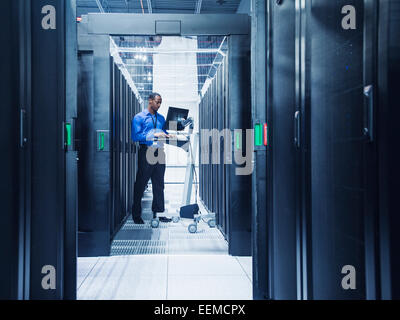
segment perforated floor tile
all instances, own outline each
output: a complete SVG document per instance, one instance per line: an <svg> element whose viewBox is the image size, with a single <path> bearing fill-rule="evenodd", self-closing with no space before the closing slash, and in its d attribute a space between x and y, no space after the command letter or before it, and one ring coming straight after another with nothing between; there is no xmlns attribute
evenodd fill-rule
<svg viewBox="0 0 400 320"><path fill-rule="evenodd" d="M167 251L167 242L158 240L114 240L112 246L111 251L111 255L115 256L118 255L138 255L147 254L145 255L154 254L165 254Z"/></svg>

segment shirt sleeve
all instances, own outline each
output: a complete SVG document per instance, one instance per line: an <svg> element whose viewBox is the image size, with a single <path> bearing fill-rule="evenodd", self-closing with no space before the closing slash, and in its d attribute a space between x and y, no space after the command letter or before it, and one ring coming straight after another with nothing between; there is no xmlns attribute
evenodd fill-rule
<svg viewBox="0 0 400 320"><path fill-rule="evenodd" d="M132 121L132 140L135 142L145 142L147 137L144 134L143 122L143 118L138 116L135 116Z"/></svg>

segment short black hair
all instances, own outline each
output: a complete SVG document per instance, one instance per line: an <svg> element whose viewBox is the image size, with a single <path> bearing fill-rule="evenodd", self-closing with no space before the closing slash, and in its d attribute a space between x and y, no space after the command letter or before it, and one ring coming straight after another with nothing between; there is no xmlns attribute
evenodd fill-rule
<svg viewBox="0 0 400 320"><path fill-rule="evenodd" d="M158 92L154 92L150 94L148 99L151 100L155 100L155 99L158 95L161 99L161 94L157 93Z"/></svg>

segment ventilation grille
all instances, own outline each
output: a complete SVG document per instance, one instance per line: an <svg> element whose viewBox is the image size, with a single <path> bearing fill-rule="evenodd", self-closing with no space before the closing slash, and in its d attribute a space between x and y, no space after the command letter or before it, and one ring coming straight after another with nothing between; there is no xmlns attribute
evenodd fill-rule
<svg viewBox="0 0 400 320"><path fill-rule="evenodd" d="M166 245L167 245L166 241L152 240L116 240L112 242L111 251L111 256L122 255L133 255L162 254L166 254Z"/></svg>
<svg viewBox="0 0 400 320"><path fill-rule="evenodd" d="M152 229L150 222L144 222L146 223L141 225L139 224L134 224L133 221L130 221L128 220L121 229L122 230L129 230L148 229ZM160 222L158 228L166 228L168 227L168 223L166 223Z"/></svg>

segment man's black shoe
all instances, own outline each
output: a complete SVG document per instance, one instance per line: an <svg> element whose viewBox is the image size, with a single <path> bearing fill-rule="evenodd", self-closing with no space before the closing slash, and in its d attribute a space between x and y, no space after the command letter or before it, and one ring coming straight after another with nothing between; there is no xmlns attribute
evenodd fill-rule
<svg viewBox="0 0 400 320"><path fill-rule="evenodd" d="M172 219L164 217L159 217L159 221L162 222L168 223L172 221Z"/></svg>
<svg viewBox="0 0 400 320"><path fill-rule="evenodd" d="M134 223L137 224L145 224L145 223L142 218L133 218Z"/></svg>

